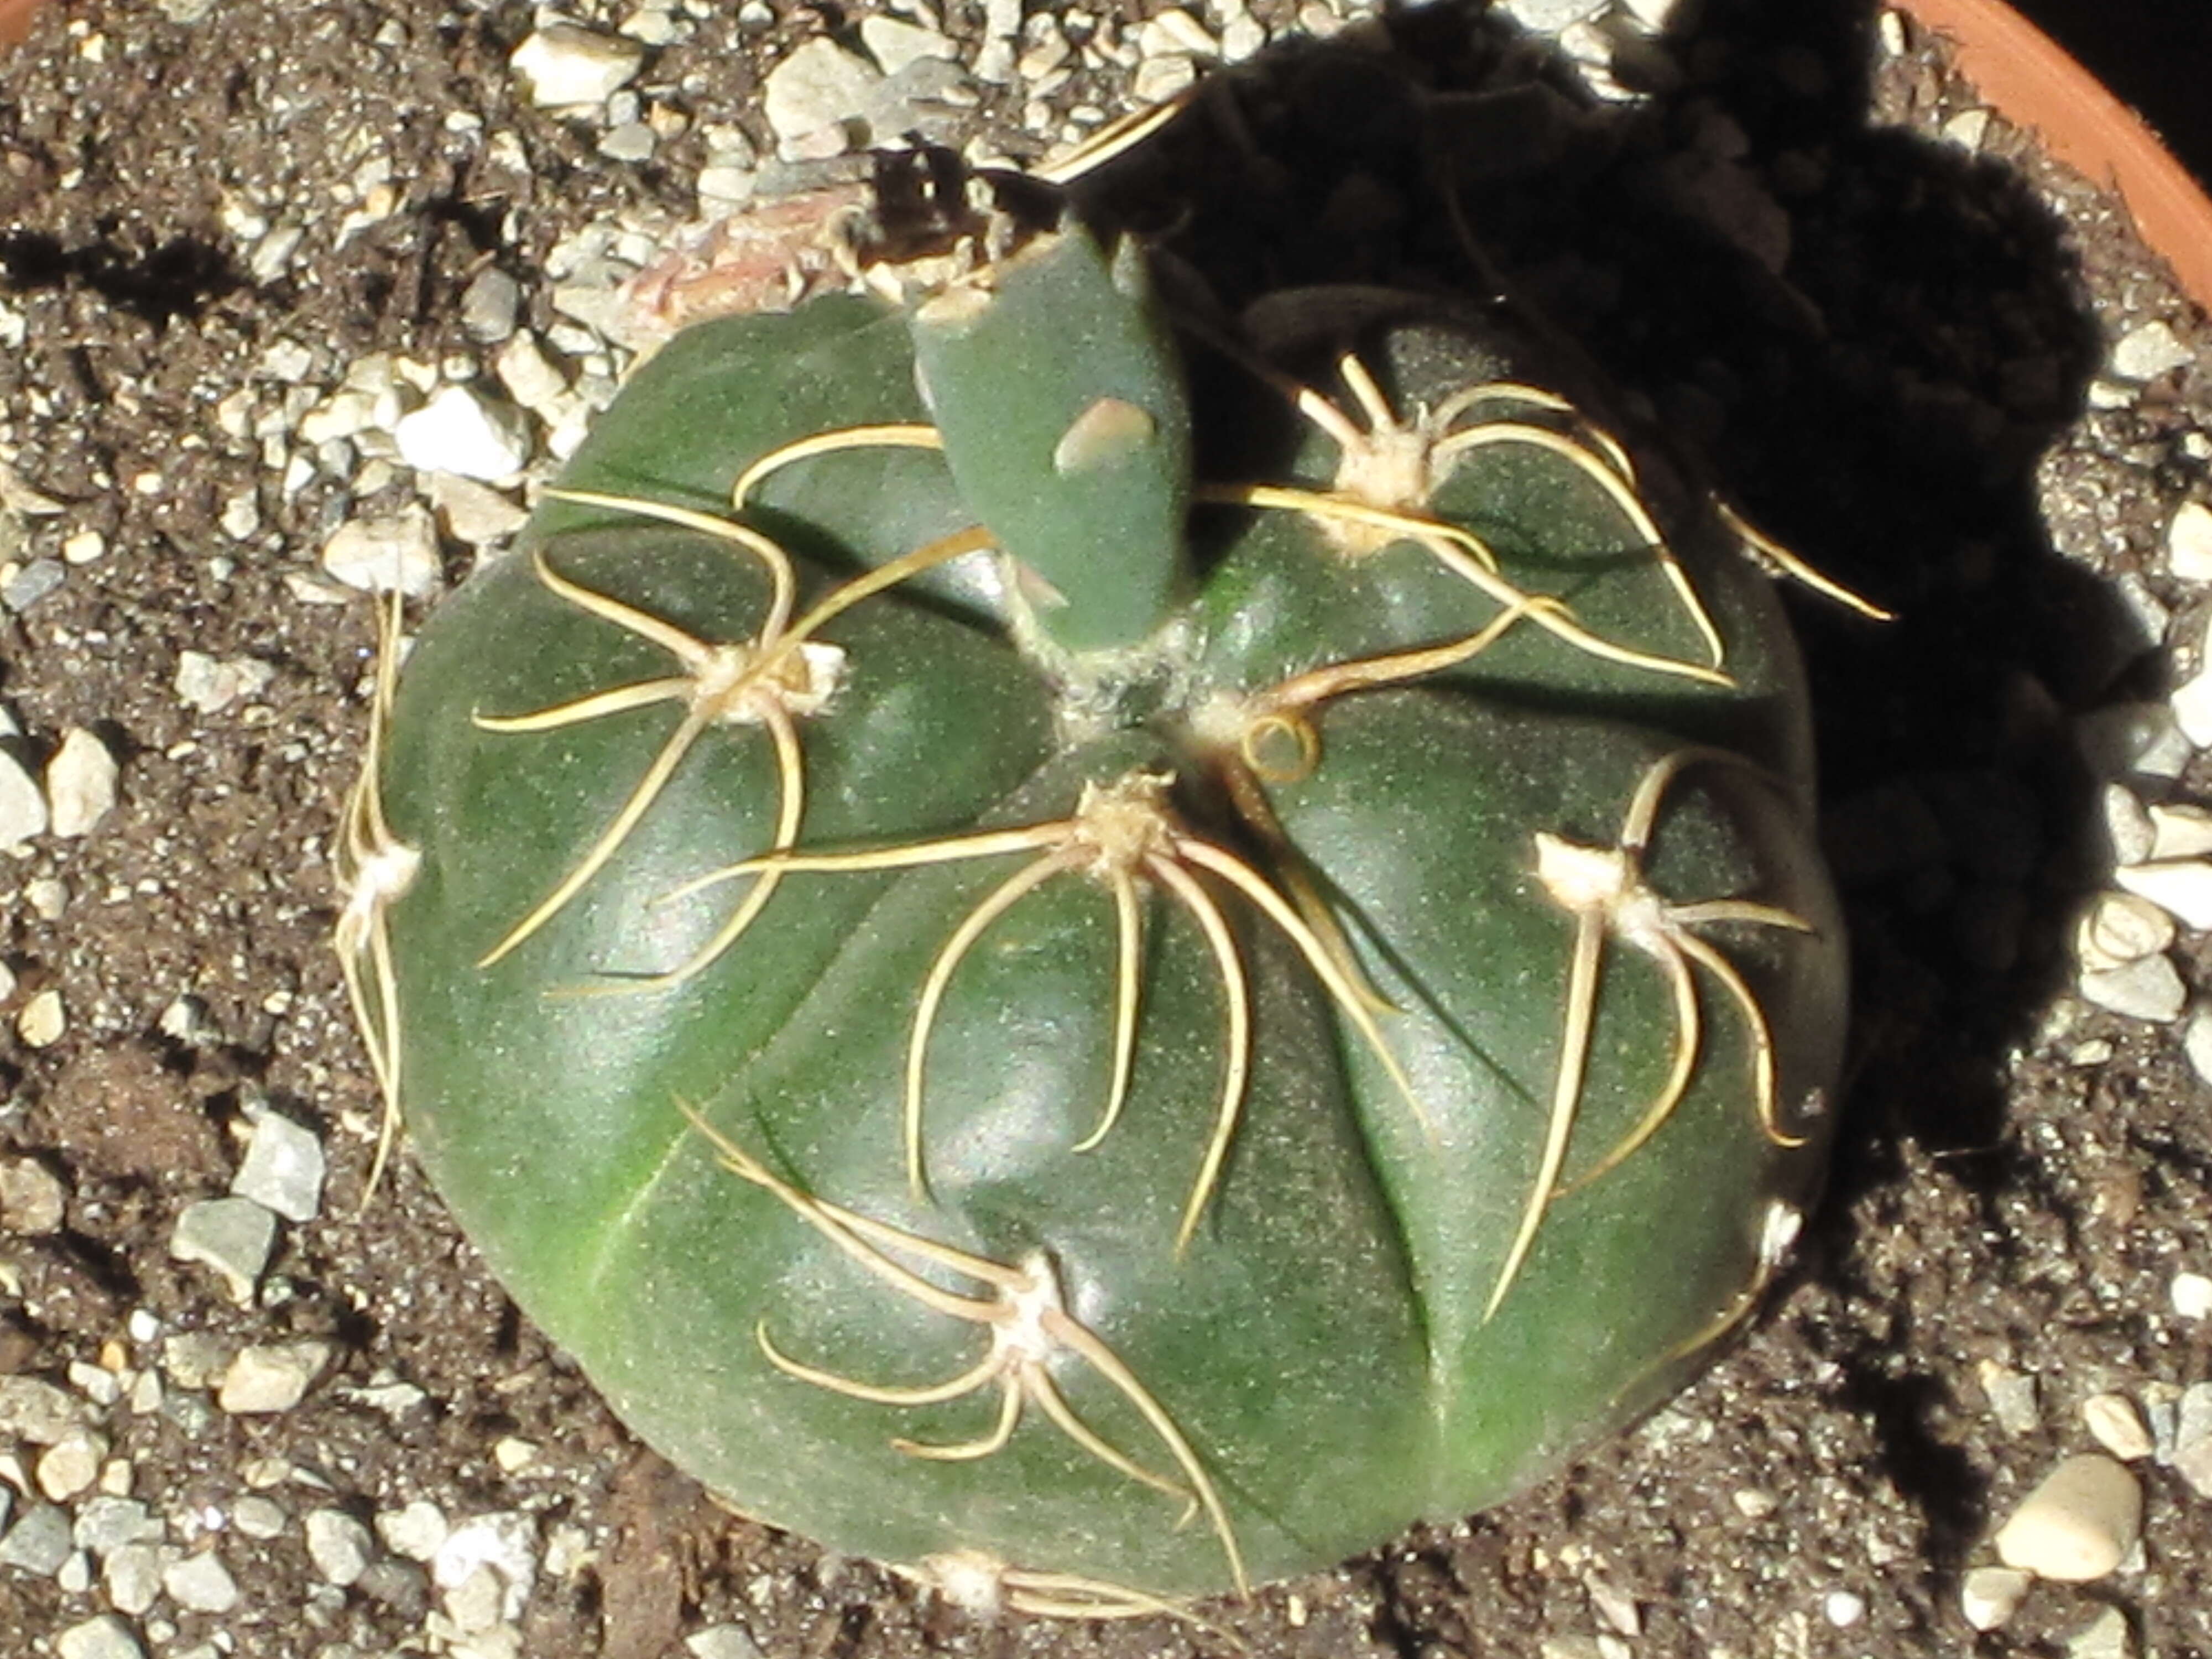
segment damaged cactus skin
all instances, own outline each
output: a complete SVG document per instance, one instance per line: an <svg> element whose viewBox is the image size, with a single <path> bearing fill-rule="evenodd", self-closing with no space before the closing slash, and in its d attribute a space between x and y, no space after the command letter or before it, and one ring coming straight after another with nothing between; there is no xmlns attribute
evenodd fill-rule
<svg viewBox="0 0 2212 1659"><path fill-rule="evenodd" d="M1806 694L1778 605L1717 516L1669 495L1493 325L1406 304L1316 350L1187 346L1134 257L1072 224L905 311L848 295L692 327L635 375L510 555L441 605L380 700L379 735L348 819L343 957L379 1073L429 1176L503 1284L646 1439L741 1510L978 1601L1039 1613L1134 1616L1332 1565L1425 1518L1455 1517L1510 1496L1678 1388L1756 1303L1820 1176L1843 1024L1843 933L1812 840ZM1278 441L1221 437L1232 408Z"/></svg>

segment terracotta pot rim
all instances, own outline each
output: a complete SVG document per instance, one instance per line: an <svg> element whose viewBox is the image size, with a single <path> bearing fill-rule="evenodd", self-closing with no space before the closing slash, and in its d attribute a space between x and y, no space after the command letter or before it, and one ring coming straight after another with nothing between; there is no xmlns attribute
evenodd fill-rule
<svg viewBox="0 0 2212 1659"><path fill-rule="evenodd" d="M2151 128L2057 44L2002 0L1887 0L1895 8L1953 43L1960 70L1995 109L2014 125L2034 131L2050 154L2098 185L2113 189L2124 203L2142 240L2165 259L2186 292L2200 308L2212 313L2212 201Z"/></svg>

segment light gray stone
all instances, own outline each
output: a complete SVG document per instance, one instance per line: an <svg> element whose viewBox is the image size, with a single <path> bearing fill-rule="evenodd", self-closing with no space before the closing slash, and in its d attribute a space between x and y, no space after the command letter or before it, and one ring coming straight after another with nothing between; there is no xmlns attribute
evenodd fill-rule
<svg viewBox="0 0 2212 1659"><path fill-rule="evenodd" d="M543 107L602 104L635 77L644 60L644 49L634 40L603 34L571 24L554 23L532 32L510 56L509 66L528 83L533 102Z"/></svg>
<svg viewBox="0 0 2212 1659"><path fill-rule="evenodd" d="M358 1581L369 1566L374 1547L369 1529L353 1516L341 1510L325 1508L309 1512L305 1522L307 1545L311 1560L325 1581L341 1587L349 1587Z"/></svg>
<svg viewBox="0 0 2212 1659"><path fill-rule="evenodd" d="M527 521L527 512L507 495L482 483L445 471L428 474L426 490L431 505L453 538L478 547L511 537Z"/></svg>
<svg viewBox="0 0 2212 1659"><path fill-rule="evenodd" d="M2106 1391L2083 1401L2081 1413L2084 1423L2094 1438L2115 1457L2125 1462L2149 1456L2154 1449L2152 1438L2134 1404L2124 1395Z"/></svg>
<svg viewBox="0 0 2212 1659"><path fill-rule="evenodd" d="M1984 1566L1970 1570L1963 1577L1960 1591L1961 1610L1967 1623L1978 1632L1986 1632L2000 1627L2011 1618L2033 1582L2032 1574L2014 1568Z"/></svg>
<svg viewBox="0 0 2212 1659"><path fill-rule="evenodd" d="M2171 959L2160 954L2111 969L2086 971L2079 976L2078 988L2085 1000L2127 1017L2160 1023L2179 1019L2187 1003L2187 990Z"/></svg>
<svg viewBox="0 0 2212 1659"><path fill-rule="evenodd" d="M823 36L802 43L770 70L765 82L763 112L773 131L786 143L792 143L863 115L884 76L877 68Z"/></svg>
<svg viewBox="0 0 2212 1659"><path fill-rule="evenodd" d="M2132 893L2105 893L2094 899L2076 933L2076 955L2085 970L2112 969L2166 951L2174 944L2178 933L2172 916L2149 899Z"/></svg>
<svg viewBox="0 0 2212 1659"><path fill-rule="evenodd" d="M2194 1383L2182 1391L2178 1403L2173 1443L2177 1453L2193 1446L2212 1443L2212 1382Z"/></svg>
<svg viewBox="0 0 2212 1659"><path fill-rule="evenodd" d="M110 1553L102 1564L101 1582L110 1603L119 1612L136 1617L149 1611L161 1593L164 1559L159 1547L149 1543L137 1542L122 1546Z"/></svg>
<svg viewBox="0 0 2212 1659"><path fill-rule="evenodd" d="M62 1631L53 1639L58 1659L144 1659L144 1649L126 1623L112 1614L101 1614Z"/></svg>
<svg viewBox="0 0 2212 1659"><path fill-rule="evenodd" d="M288 1517L283 1507L273 1500L258 1494L248 1494L239 1498L232 1507L232 1522L238 1531L249 1538L265 1540L282 1535L288 1524Z"/></svg>
<svg viewBox="0 0 2212 1659"><path fill-rule="evenodd" d="M232 1182L232 1194L252 1200L278 1215L298 1224L311 1221L319 1212L320 1190L327 1166L322 1142L314 1133L278 1112L264 1109L256 1121L248 1152Z"/></svg>
<svg viewBox="0 0 2212 1659"><path fill-rule="evenodd" d="M954 43L936 30L878 14L864 17L859 24L861 41L886 76L895 76L917 60L924 58L957 60L959 52Z"/></svg>
<svg viewBox="0 0 2212 1659"><path fill-rule="evenodd" d="M558 420L570 395L568 376L547 357L534 335L526 331L516 334L499 351L493 367L501 383L518 404L550 422Z"/></svg>
<svg viewBox="0 0 2212 1659"><path fill-rule="evenodd" d="M57 1505L32 1503L0 1541L0 1566L10 1566L33 1577L50 1577L58 1572L74 1551L69 1513Z"/></svg>
<svg viewBox="0 0 2212 1659"><path fill-rule="evenodd" d="M599 154L611 161L635 165L650 160L656 148L657 136L650 126L641 121L630 121L612 128L602 137L597 147Z"/></svg>
<svg viewBox="0 0 2212 1659"><path fill-rule="evenodd" d="M2168 571L2178 578L2199 583L2212 582L2212 507L2195 501L2184 502L2169 525L2166 543Z"/></svg>
<svg viewBox="0 0 2212 1659"><path fill-rule="evenodd" d="M42 558L33 560L0 585L0 606L18 613L27 611L58 590L66 580L66 567L57 560Z"/></svg>
<svg viewBox="0 0 2212 1659"><path fill-rule="evenodd" d="M163 1524L142 1501L101 1493L86 1501L78 1509L70 1531L74 1545L100 1559L127 1543L159 1541L164 1532Z"/></svg>
<svg viewBox="0 0 2212 1659"><path fill-rule="evenodd" d="M707 1627L684 1638L684 1646L694 1659L763 1659L763 1651L747 1630L732 1623Z"/></svg>
<svg viewBox="0 0 2212 1659"><path fill-rule="evenodd" d="M273 1345L252 1345L241 1349L226 1372L216 1398L220 1408L233 1414L264 1414L288 1411L296 1405L331 1358L330 1344L310 1340Z"/></svg>
<svg viewBox="0 0 2212 1659"><path fill-rule="evenodd" d="M386 1547L406 1559L426 1563L434 1560L451 1530L447 1517L434 1503L421 1498L412 1500L399 1510L378 1514L374 1528Z"/></svg>
<svg viewBox="0 0 2212 1659"><path fill-rule="evenodd" d="M170 1239L170 1253L175 1259L207 1265L221 1274L234 1303L248 1305L274 1245L276 1218L265 1207L249 1198L235 1196L194 1202L180 1212Z"/></svg>
<svg viewBox="0 0 2212 1659"><path fill-rule="evenodd" d="M0 1434L43 1446L54 1444L73 1431L89 1426L91 1416L88 1404L63 1389L32 1377L19 1375L0 1376Z"/></svg>
<svg viewBox="0 0 2212 1659"><path fill-rule="evenodd" d="M2118 1608L2107 1606L2098 1612L2088 1623L2067 1638L2068 1659L2131 1659L2135 1651L2132 1633L2125 1615Z"/></svg>
<svg viewBox="0 0 2212 1659"><path fill-rule="evenodd" d="M2195 860L2166 860L2118 867L2113 875L2117 885L2160 907L2194 931L2212 928L2212 861Z"/></svg>
<svg viewBox="0 0 2212 1659"><path fill-rule="evenodd" d="M2185 859L2212 854L2212 811L2193 805L2150 805L2146 814L2153 834L2149 850L2141 857L2119 861L2135 863Z"/></svg>
<svg viewBox="0 0 2212 1659"><path fill-rule="evenodd" d="M500 1617L509 1622L520 1617L536 1576L536 1525L532 1516L519 1511L501 1511L472 1517L449 1532L431 1561L433 1581L447 1592L463 1590L478 1573L489 1568L495 1576L500 1589L497 1603Z"/></svg>
<svg viewBox="0 0 2212 1659"><path fill-rule="evenodd" d="M483 344L498 344L512 336L517 325L522 295L521 286L515 278L495 266L487 266L473 277L463 294L459 312L463 329L471 339Z"/></svg>
<svg viewBox="0 0 2212 1659"><path fill-rule="evenodd" d="M2113 346L2110 360L2112 373L2122 379L2140 383L2156 379L2192 362L2192 354L2170 325L2162 320L2154 320L2134 327Z"/></svg>
<svg viewBox="0 0 2212 1659"><path fill-rule="evenodd" d="M491 483L510 477L526 465L532 452L528 428L521 413L504 402L489 398L468 386L444 386L421 408L401 418L393 432L403 460L420 471L445 471Z"/></svg>
<svg viewBox="0 0 2212 1659"><path fill-rule="evenodd" d="M2201 1438L2192 1443L2177 1447L2171 1460L2171 1465L2200 1498L2212 1498L2212 1438Z"/></svg>
<svg viewBox="0 0 2212 1659"><path fill-rule="evenodd" d="M2200 1006L2191 1016L2184 1033L2184 1050L2194 1072L2202 1081L2212 1084L2212 1005Z"/></svg>
<svg viewBox="0 0 2212 1659"><path fill-rule="evenodd" d="M60 1179L34 1158L19 1158L0 1165L0 1231L22 1237L46 1236L58 1231L64 1221L69 1190Z"/></svg>
<svg viewBox="0 0 2212 1659"><path fill-rule="evenodd" d="M50 821L46 801L37 781L14 755L0 748L0 850L23 844L46 832Z"/></svg>
<svg viewBox="0 0 2212 1659"><path fill-rule="evenodd" d="M2158 855L2154 818L2137 796L2120 783L2106 783L2102 790L2101 803L2105 826L2115 863L2136 864Z"/></svg>
<svg viewBox="0 0 2212 1659"><path fill-rule="evenodd" d="M214 714L239 699L256 696L273 680L276 672L274 665L249 657L219 659L193 649L181 651L173 685L180 700L204 714Z"/></svg>
<svg viewBox="0 0 2212 1659"><path fill-rule="evenodd" d="M59 1503L87 1492L94 1483L111 1448L106 1438L88 1428L71 1431L46 1449L38 1459L34 1474L40 1487L47 1498Z"/></svg>
<svg viewBox="0 0 2212 1659"><path fill-rule="evenodd" d="M2041 1424L2034 1378L1990 1360L1978 1365L1976 1375L2000 1426L2007 1435L2020 1437L2033 1433Z"/></svg>
<svg viewBox="0 0 2212 1659"><path fill-rule="evenodd" d="M2185 1270L2175 1273L2169 1285L2169 1304L2179 1316L2193 1321L2212 1320L2212 1278L2198 1273Z"/></svg>
<svg viewBox="0 0 2212 1659"><path fill-rule="evenodd" d="M2142 1498L2139 1482L2122 1464L2101 1454L2082 1454L2065 1459L2021 1502L1996 1535L1995 1547L2002 1564L2046 1579L2070 1583L2089 1582L2109 1575L2124 1560L2140 1537Z"/></svg>
<svg viewBox="0 0 2212 1659"><path fill-rule="evenodd" d="M410 598L425 597L436 587L442 572L436 533L428 510L412 504L392 515L349 520L332 535L322 550L321 565L328 574L349 588L373 592L398 591Z"/></svg>
<svg viewBox="0 0 2212 1659"><path fill-rule="evenodd" d="M99 738L82 727L70 727L48 764L46 781L51 830L56 836L74 838L87 836L113 809L117 797L119 767L113 755Z"/></svg>
<svg viewBox="0 0 2212 1659"><path fill-rule="evenodd" d="M161 1586L179 1607L191 1611L214 1613L227 1613L235 1607L240 1596L235 1579L221 1559L210 1550L169 1564L161 1573Z"/></svg>
<svg viewBox="0 0 2212 1659"><path fill-rule="evenodd" d="M59 989L51 987L35 993L20 1011L16 1021L17 1035L27 1047L43 1049L58 1041L67 1030L67 1012Z"/></svg>

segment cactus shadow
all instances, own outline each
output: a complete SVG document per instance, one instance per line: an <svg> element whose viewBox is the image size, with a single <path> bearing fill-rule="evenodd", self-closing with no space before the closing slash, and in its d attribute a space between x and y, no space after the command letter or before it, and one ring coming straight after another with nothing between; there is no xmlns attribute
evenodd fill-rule
<svg viewBox="0 0 2212 1659"><path fill-rule="evenodd" d="M1849 1295L1873 1200L1935 1159L1984 1207L2022 1177L2008 1072L2071 973L2068 924L2110 864L2076 720L2113 702L2160 695L2156 645L2111 582L2057 551L2040 505L2038 469L2085 409L2104 351L2066 230L2014 165L1882 124L1872 112L1930 89L1878 84L1877 9L1868 0L1682 0L1662 35L1613 59L1645 96L1611 104L1592 94L1557 52L1480 3L1401 9L1371 33L1281 47L1213 81L1180 123L1085 184L1092 213L1146 231L1225 314L1288 284L1413 284L1540 326L1621 390L1638 433L1810 562L1898 614L1878 625L1796 591L1785 594L1808 664L1822 762L1824 821L1855 941L1855 1056L1829 1197L1802 1275ZM1917 1429L1882 1433L1893 1479L1920 1496L1938 1556L1963 1553L1976 1520L1973 1474ZM1927 1402L1885 1395L1877 1418L1919 1425ZM1297 441L1287 418L1273 435L1242 429L1244 451Z"/></svg>

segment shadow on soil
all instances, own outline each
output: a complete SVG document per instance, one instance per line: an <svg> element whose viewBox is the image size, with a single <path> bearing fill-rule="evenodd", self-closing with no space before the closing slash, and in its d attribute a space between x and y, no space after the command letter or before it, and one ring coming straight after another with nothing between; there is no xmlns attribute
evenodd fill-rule
<svg viewBox="0 0 2212 1659"><path fill-rule="evenodd" d="M1881 626L1795 590L1787 596L1813 676L1827 829L1853 928L1857 1005L1852 1080L1830 1194L1801 1270L1850 1293L1855 1200L1899 1176L1905 1149L1940 1157L1982 1197L2007 1178L2005 1059L2068 972L2062 927L2092 872L2094 787L2075 750L2071 717L2126 691L2145 647L2113 591L2053 552L2038 512L2037 461L2082 405L2102 350L2057 222L2006 166L1869 124L1875 9L1864 0L1714 0L1679 8L1665 54L1648 54L1650 101L1632 108L1594 102L1550 52L1476 6L1441 4L1394 15L1388 52L1373 40L1286 46L1214 81L1178 125L1083 183L1109 217L1141 225L1195 270L1226 309L1291 283L1410 283L1541 320L1624 388L1650 441L1812 564L1898 614ZM1929 1425L1930 1403L1867 1353L1844 1350L1839 1402L1877 1424L1890 1479L1923 1510L1939 1560L1963 1553L1980 1511L1978 1476ZM1401 1633L1418 1647L1425 1621L1408 1612Z"/></svg>

